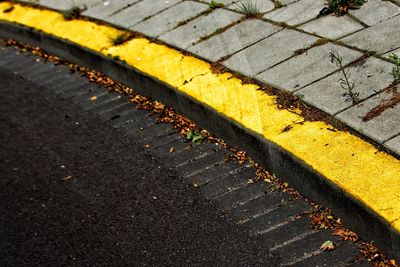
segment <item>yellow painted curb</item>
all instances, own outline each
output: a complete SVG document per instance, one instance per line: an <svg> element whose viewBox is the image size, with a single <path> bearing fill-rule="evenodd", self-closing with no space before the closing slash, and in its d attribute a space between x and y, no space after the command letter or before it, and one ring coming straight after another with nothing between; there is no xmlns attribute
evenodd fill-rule
<svg viewBox="0 0 400 267"><path fill-rule="evenodd" d="M112 57L117 56L133 67L167 84L209 106L247 128L263 136L304 161L308 165L342 189L360 201L383 218L396 230L400 232L400 162L390 155L379 151L371 144L347 132L340 131L334 132L327 129L332 127L322 122L306 122L299 124L293 123L304 121L300 114L278 109L275 96L268 95L259 90L256 84L244 84L229 73L219 74L213 73L209 64L194 57L184 55L180 52L160 44L153 43L144 38L135 38L119 46L113 46L110 39L122 33L119 29L84 20L65 21L59 13L52 11L23 6L2 1L0 5L0 19L24 25L76 43L82 46ZM11 11L4 13L11 6L15 7ZM288 131L282 131L289 126L293 127Z"/></svg>

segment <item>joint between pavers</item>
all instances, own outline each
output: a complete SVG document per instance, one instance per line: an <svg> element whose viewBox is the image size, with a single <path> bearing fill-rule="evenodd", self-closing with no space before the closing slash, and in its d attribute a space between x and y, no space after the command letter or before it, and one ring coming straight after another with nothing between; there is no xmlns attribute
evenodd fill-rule
<svg viewBox="0 0 400 267"><path fill-rule="evenodd" d="M285 29L281 27L282 28L273 33L261 39L256 41L251 44L246 46L231 54L227 55L222 58L221 58L215 63L221 63L226 60L230 58L232 56L254 45L276 34ZM205 59L203 60L210 61L206 59Z"/></svg>
<svg viewBox="0 0 400 267"><path fill-rule="evenodd" d="M248 18L245 17L243 17L239 19L235 21L234 21L228 25L220 28L214 31L213 33L200 37L198 41L193 42L190 47L209 39L214 36L221 34L234 26L242 22Z"/></svg>
<svg viewBox="0 0 400 267"><path fill-rule="evenodd" d="M163 35L176 29L182 26L187 24L192 21L204 15L207 15L213 12L214 10L209 8L209 9L206 10L201 12L198 14L183 21L178 22L176 26L171 29L156 36L157 39L160 35Z"/></svg>
<svg viewBox="0 0 400 267"><path fill-rule="evenodd" d="M182 1L178 2L176 2L176 3L169 6L164 9L163 9L156 13L148 16L146 17L142 20L133 24L128 25L126 28L128 30L133 31L129 28L135 27L134 26L147 20L158 15L163 12L169 9L174 7L179 4L183 2ZM146 37L149 38L151 37Z"/></svg>
<svg viewBox="0 0 400 267"><path fill-rule="evenodd" d="M113 12L106 17L108 18L128 8L138 3L143 1L144 0L139 0L139 1L134 3L128 4L125 6Z"/></svg>

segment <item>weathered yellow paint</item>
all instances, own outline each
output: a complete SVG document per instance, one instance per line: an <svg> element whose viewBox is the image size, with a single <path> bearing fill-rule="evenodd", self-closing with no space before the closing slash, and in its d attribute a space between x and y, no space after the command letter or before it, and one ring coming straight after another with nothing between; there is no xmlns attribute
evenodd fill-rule
<svg viewBox="0 0 400 267"><path fill-rule="evenodd" d="M157 73L156 77L174 87L178 87L184 83L188 82L190 78L210 72L210 66L208 63L192 57L183 56L180 52L158 44L152 43L146 39L142 38L136 38L122 45L109 48L103 52L112 56L119 56L119 57L138 69L146 73L151 74Z"/></svg>
<svg viewBox="0 0 400 267"><path fill-rule="evenodd" d="M245 84L228 73L214 75L209 64L191 56L186 56L178 51L159 44L153 43L144 38L136 38L120 46L113 47L110 43L109 36L114 36L120 33L117 29L82 20L64 21L61 15L55 12L14 5L15 9L8 13L1 12L12 4L3 1L0 6L0 19L23 24L72 41L110 56L117 56L139 70L156 78L195 98L277 144L298 157L318 172L369 207L389 222L395 230L400 230L400 162L388 154L380 152L369 143L347 132L326 130L331 127L323 122L307 122L300 124L302 117L292 112L277 109L275 97L259 91L257 85ZM281 131L289 125L293 127L288 131Z"/></svg>
<svg viewBox="0 0 400 267"><path fill-rule="evenodd" d="M117 36L123 32L121 31L109 26L101 25L85 20L75 20L65 21L61 14L53 11L42 9L37 9L16 4L12 4L14 8L11 12L3 13L4 10L11 6L11 3L3 2L0 5L0 19L14 22L41 30L45 32L74 42L96 51L100 51L112 45L110 39Z"/></svg>

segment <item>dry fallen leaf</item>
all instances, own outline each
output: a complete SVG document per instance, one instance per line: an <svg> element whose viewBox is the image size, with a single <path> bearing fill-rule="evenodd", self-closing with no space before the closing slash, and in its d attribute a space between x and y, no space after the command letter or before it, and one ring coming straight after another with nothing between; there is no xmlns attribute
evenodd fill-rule
<svg viewBox="0 0 400 267"><path fill-rule="evenodd" d="M332 241L328 240L326 241L321 245L320 249L323 251L330 251L335 249L335 247Z"/></svg>
<svg viewBox="0 0 400 267"><path fill-rule="evenodd" d="M157 101L155 101L154 104L154 108L157 109L161 110L165 108L165 105Z"/></svg>
<svg viewBox="0 0 400 267"><path fill-rule="evenodd" d="M312 216L312 220L313 224L317 225L321 223L323 220L324 219L323 214L313 214Z"/></svg>
<svg viewBox="0 0 400 267"><path fill-rule="evenodd" d="M347 229L342 228L338 228L334 231L333 235L339 236L345 240L353 241L357 241L358 239L358 238L357 234Z"/></svg>
<svg viewBox="0 0 400 267"><path fill-rule="evenodd" d="M67 176L62 179L63 180L65 181L70 179L74 176L69 175L71 176Z"/></svg>

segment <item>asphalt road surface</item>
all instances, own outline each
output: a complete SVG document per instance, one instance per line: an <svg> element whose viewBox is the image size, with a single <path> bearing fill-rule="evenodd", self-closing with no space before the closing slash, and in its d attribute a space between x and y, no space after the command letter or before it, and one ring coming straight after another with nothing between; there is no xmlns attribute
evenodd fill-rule
<svg viewBox="0 0 400 267"><path fill-rule="evenodd" d="M202 197L199 191L178 179L176 173L165 166L164 162L144 153L143 148L102 121L96 116L57 98L54 94L24 79L19 75L0 68L1 97L0 104L0 266L185 266L189 265L216 266L241 266L252 265L275 266L279 264L257 240L248 236L239 226L227 221L222 212Z"/></svg>
<svg viewBox="0 0 400 267"><path fill-rule="evenodd" d="M64 65L55 64L16 48L0 46L0 266L262 266L367 266L366 261L359 262L359 252L357 244L332 235L332 229L315 229L311 227L311 206L302 199L276 189L273 185L257 178L255 168L226 158L230 151L210 143L195 145L182 138L169 123L158 123L155 116L146 111L137 109L126 97L90 82ZM335 250L327 252L319 249L328 240L334 243Z"/></svg>

